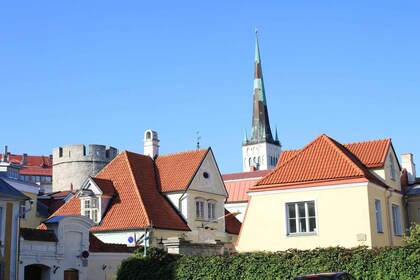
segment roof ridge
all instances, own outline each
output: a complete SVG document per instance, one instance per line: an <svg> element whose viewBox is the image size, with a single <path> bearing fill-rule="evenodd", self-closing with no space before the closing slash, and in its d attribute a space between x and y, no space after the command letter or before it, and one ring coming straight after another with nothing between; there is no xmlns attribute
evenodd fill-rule
<svg viewBox="0 0 420 280"><path fill-rule="evenodd" d="M189 150L178 152L161 155L158 155L158 157L164 157L176 155L191 153L196 152L207 150L211 149L211 147L207 147L209 148L204 148L193 150Z"/></svg>
<svg viewBox="0 0 420 280"><path fill-rule="evenodd" d="M343 146L356 144L367 143L373 142L386 141L391 141L391 138L385 138L381 139L376 139L363 141L351 142L342 144Z"/></svg>
<svg viewBox="0 0 420 280"><path fill-rule="evenodd" d="M271 176L272 174L276 173L277 170L287 165L299 155L303 153L305 151L316 142L323 136L327 136L325 134L321 134L313 140L307 144L302 148L297 150L296 154L295 154L286 161L280 165L271 170L267 175L257 181L254 185L254 186L258 186L259 185L261 181L265 180Z"/></svg>
<svg viewBox="0 0 420 280"><path fill-rule="evenodd" d="M148 213L139 190L138 187L138 185L135 177L133 173L133 169L130 161L128 157L128 153L130 153L132 155L136 154L135 153L127 152L125 153L126 157L125 156L126 160L129 167L129 171L128 171L133 182L135 186L135 191L139 199L140 204L143 209L146 220L149 225L151 223L150 220ZM147 156L147 157L151 159L151 158ZM140 155L139 153L138 155Z"/></svg>
<svg viewBox="0 0 420 280"><path fill-rule="evenodd" d="M346 161L351 164L351 165L355 171L358 171L363 173L364 174L365 174L364 170L358 165L361 164L362 164L358 158L346 148L344 146L334 139L324 134L326 139L330 140L326 143L329 143L332 147L334 149L339 152L340 156ZM347 150L345 151L350 153L350 155L348 155L341 149L344 148ZM357 158L358 164L354 161L356 161ZM351 154L351 158L350 156Z"/></svg>

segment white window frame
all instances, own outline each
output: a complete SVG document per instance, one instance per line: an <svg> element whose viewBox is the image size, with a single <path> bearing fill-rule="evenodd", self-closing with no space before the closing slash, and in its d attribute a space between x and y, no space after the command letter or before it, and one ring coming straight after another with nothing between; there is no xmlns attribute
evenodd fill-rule
<svg viewBox="0 0 420 280"><path fill-rule="evenodd" d="M313 235L318 233L318 221L316 207L316 200L305 200L304 201L286 202L285 204L286 224L287 236L302 235ZM304 204L305 210L305 217L299 217L299 207L298 209L299 204ZM289 209L289 205L294 205L295 211L295 217L293 218L290 217ZM310 229L310 219L315 217L315 226L313 231L309 231ZM299 220L304 218L305 222L306 232L300 227ZM309 204L313 204L314 210L314 216L309 216ZM295 227L296 231L292 233L290 226L292 218L295 223Z"/></svg>
<svg viewBox="0 0 420 280"><path fill-rule="evenodd" d="M195 199L195 204L196 216L195 214L196 220L205 220L205 206L206 202L204 198L200 198L200 197Z"/></svg>
<svg viewBox="0 0 420 280"><path fill-rule="evenodd" d="M400 205L396 204L391 204L392 221L393 225L393 231L395 236L401 236L403 235L402 231L401 216L401 210Z"/></svg>
<svg viewBox="0 0 420 280"><path fill-rule="evenodd" d="M207 217L209 221L215 221L217 218L217 202L214 200L208 200L207 203Z"/></svg>
<svg viewBox="0 0 420 280"><path fill-rule="evenodd" d="M382 209L381 200L379 199L375 199L375 206L376 224L376 228L378 233L383 233L382 213Z"/></svg>
<svg viewBox="0 0 420 280"><path fill-rule="evenodd" d="M95 196L96 197L92 197L88 196L90 197L85 197L81 198L82 207L81 208L81 215L82 215L91 219L94 223L98 223L100 220L99 214L100 212L100 204L100 198Z"/></svg>

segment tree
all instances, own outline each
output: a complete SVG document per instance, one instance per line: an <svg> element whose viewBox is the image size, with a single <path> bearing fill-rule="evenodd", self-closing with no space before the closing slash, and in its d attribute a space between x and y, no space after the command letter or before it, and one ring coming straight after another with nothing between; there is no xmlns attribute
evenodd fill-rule
<svg viewBox="0 0 420 280"><path fill-rule="evenodd" d="M420 224L412 223L410 227L407 231L407 235L405 235L403 239L407 245L420 245Z"/></svg>

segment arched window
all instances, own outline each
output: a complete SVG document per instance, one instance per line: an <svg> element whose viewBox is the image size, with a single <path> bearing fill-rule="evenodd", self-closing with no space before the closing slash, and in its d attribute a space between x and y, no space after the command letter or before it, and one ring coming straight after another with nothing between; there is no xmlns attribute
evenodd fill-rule
<svg viewBox="0 0 420 280"><path fill-rule="evenodd" d="M146 139L151 139L152 137L151 133L152 132L148 131L146 133Z"/></svg>

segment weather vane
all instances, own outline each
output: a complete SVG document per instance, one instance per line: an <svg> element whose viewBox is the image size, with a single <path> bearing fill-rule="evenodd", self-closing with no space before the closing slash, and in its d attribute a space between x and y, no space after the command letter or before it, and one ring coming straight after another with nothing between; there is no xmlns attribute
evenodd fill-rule
<svg viewBox="0 0 420 280"><path fill-rule="evenodd" d="M199 131L197 131L197 149L200 149L200 142L201 136L199 136Z"/></svg>

